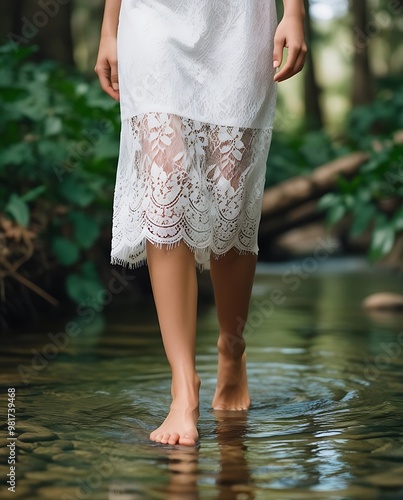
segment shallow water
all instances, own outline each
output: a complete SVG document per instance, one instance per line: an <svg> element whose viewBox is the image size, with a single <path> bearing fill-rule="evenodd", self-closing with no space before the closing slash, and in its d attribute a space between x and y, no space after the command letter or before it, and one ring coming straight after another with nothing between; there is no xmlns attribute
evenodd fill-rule
<svg viewBox="0 0 403 500"><path fill-rule="evenodd" d="M2 340L1 369L1 415L6 407L7 388L16 387L17 435L16 494L1 491L0 498L47 499L99 499L122 500L147 499L288 499L403 499L403 315L369 315L361 309L361 300L370 293L383 290L403 292L402 276L363 268L351 272L347 262L334 259L319 269L291 282L284 278L293 265L259 267L254 286L250 320L246 330L249 382L253 407L247 412L234 413L216 412L209 409L215 383L217 322L213 305L200 307L198 328L197 365L202 382L199 430L201 440L197 449L156 444L148 440L149 432L161 422L169 405L170 376L161 341L153 305L148 302L131 304L116 300L106 309L106 325L104 329L70 337L66 349L53 350L46 335L61 331L72 317L62 318ZM7 471L6 427L2 418L1 458L0 473L3 487ZM281 288L284 299L280 305L266 301L274 288Z"/></svg>

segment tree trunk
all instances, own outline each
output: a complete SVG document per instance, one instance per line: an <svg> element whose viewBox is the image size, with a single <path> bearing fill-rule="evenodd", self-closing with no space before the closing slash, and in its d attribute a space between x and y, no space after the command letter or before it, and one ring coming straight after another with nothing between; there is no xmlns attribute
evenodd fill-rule
<svg viewBox="0 0 403 500"><path fill-rule="evenodd" d="M31 0L14 0L10 2L0 2L0 24L1 32L5 34L5 39L9 41L15 51L28 46L37 45L39 50L34 55L35 60L53 59L70 66L74 64L73 53L73 44L71 32L71 25L72 1L62 5L57 2L48 2L38 3Z"/></svg>
<svg viewBox="0 0 403 500"><path fill-rule="evenodd" d="M353 28L353 46L354 50L353 71L352 100L352 105L357 106L366 104L372 101L373 97L373 79L370 67L369 58L369 43L371 38L370 25L368 22L367 0L351 0L350 4L352 16Z"/></svg>
<svg viewBox="0 0 403 500"><path fill-rule="evenodd" d="M309 1L305 0L305 8L306 12L305 29L306 40L309 48L306 58L304 73L304 85L305 117L306 126L310 130L322 129L323 125L323 117L320 102L320 89L316 79L316 75L313 56L312 43L314 35L313 33L309 8Z"/></svg>
<svg viewBox="0 0 403 500"><path fill-rule="evenodd" d="M12 17L12 24L11 28L14 33L18 33L21 29L21 21L23 13L23 6L24 0L14 0L12 6L12 11L11 15Z"/></svg>

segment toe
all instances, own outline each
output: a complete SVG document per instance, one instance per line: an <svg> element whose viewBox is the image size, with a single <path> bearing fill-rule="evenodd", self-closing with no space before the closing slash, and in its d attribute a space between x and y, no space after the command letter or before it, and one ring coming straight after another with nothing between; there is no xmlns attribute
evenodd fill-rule
<svg viewBox="0 0 403 500"><path fill-rule="evenodd" d="M177 433L172 433L168 441L168 444L172 445L176 444L179 440L180 439L180 435Z"/></svg>
<svg viewBox="0 0 403 500"><path fill-rule="evenodd" d="M179 440L179 444L182 445L188 446L192 446L196 444L196 440L187 434L183 435L185 436L180 436Z"/></svg>
<svg viewBox="0 0 403 500"><path fill-rule="evenodd" d="M158 433L158 435L157 433L154 440L157 442L161 442L162 437L163 439L163 435L162 433Z"/></svg>
<svg viewBox="0 0 403 500"><path fill-rule="evenodd" d="M226 406L225 406L221 404L217 405L212 406L212 409L215 410L225 410L227 409Z"/></svg>
<svg viewBox="0 0 403 500"><path fill-rule="evenodd" d="M168 443L170 437L170 433L164 433L162 439L160 441L161 443L166 444Z"/></svg>

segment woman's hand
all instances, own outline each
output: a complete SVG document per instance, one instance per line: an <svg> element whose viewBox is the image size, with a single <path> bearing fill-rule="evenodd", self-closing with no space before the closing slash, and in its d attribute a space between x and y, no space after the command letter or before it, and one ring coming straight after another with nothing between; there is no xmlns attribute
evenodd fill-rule
<svg viewBox="0 0 403 500"><path fill-rule="evenodd" d="M101 36L101 37L98 55L96 65L94 69L98 76L102 88L109 96L118 101L119 97L118 68L117 70L117 41L116 36L106 35Z"/></svg>
<svg viewBox="0 0 403 500"><path fill-rule="evenodd" d="M274 39L273 66L278 69L282 63L284 47L288 49L286 62L282 69L275 74L274 79L275 82L281 82L293 76L303 68L305 60L305 56L307 51L307 46L305 41L303 21L303 17L298 15L284 16L277 28Z"/></svg>

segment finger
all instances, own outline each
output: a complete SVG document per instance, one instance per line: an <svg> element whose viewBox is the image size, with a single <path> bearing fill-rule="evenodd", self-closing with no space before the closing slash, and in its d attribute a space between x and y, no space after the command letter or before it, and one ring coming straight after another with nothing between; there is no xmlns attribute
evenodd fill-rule
<svg viewBox="0 0 403 500"><path fill-rule="evenodd" d="M111 71L104 67L102 68L97 70L98 77L101 85L102 90L115 100L119 100L119 92L113 88L112 83L110 77L110 72Z"/></svg>
<svg viewBox="0 0 403 500"><path fill-rule="evenodd" d="M281 79L277 80L279 81L283 81L290 78L296 74L301 71L304 66L306 55L307 50L306 46L302 46L299 52L297 59L294 64L292 68L285 74L280 75L280 72L279 74Z"/></svg>
<svg viewBox="0 0 403 500"><path fill-rule="evenodd" d="M119 86L118 75L116 74L111 74L111 81L112 87L115 91L119 91Z"/></svg>
<svg viewBox="0 0 403 500"><path fill-rule="evenodd" d="M295 64L293 72L291 76L293 76L298 73L303 69L305 61L305 53L302 51L301 51Z"/></svg>
<svg viewBox="0 0 403 500"><path fill-rule="evenodd" d="M273 67L276 68L280 67L283 57L283 51L285 43L285 42L284 38L275 38L274 42L273 57Z"/></svg>
<svg viewBox="0 0 403 500"><path fill-rule="evenodd" d="M288 51L286 63L282 69L274 76L274 81L279 82L284 80L290 77L299 55L300 51L300 49L292 48L288 50Z"/></svg>
<svg viewBox="0 0 403 500"><path fill-rule="evenodd" d="M118 71L117 65L117 61L115 60L114 60L110 62L110 66L111 82L112 86L115 91L119 91Z"/></svg>
<svg viewBox="0 0 403 500"><path fill-rule="evenodd" d="M277 81L282 81L291 73L296 62L299 54L299 50L294 48L289 48L288 51L287 55L286 62L282 69L275 75L274 80Z"/></svg>

